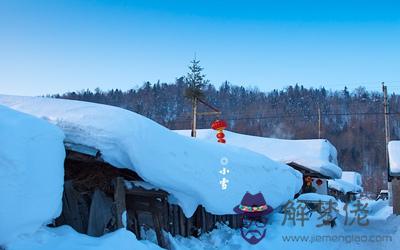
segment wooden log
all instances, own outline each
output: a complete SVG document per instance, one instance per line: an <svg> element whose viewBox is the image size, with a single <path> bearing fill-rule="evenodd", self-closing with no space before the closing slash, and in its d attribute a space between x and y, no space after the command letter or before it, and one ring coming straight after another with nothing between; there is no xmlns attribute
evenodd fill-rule
<svg viewBox="0 0 400 250"><path fill-rule="evenodd" d="M124 223L127 223L122 221L123 220L122 215L126 209L126 198L124 180L122 177L117 177L113 180L114 192L114 200L116 227L117 229L122 228L124 227Z"/></svg>

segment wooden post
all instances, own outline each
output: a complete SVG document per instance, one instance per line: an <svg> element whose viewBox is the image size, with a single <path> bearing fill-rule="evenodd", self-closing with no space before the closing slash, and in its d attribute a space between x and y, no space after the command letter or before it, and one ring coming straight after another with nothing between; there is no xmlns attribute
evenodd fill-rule
<svg viewBox="0 0 400 250"><path fill-rule="evenodd" d="M394 177L392 180L392 188L393 192L392 196L393 206L393 213L396 215L400 215L400 181L399 177Z"/></svg>
<svg viewBox="0 0 400 250"><path fill-rule="evenodd" d="M197 115L197 97L193 97L192 100L192 116L191 137L196 137Z"/></svg>
<svg viewBox="0 0 400 250"><path fill-rule="evenodd" d="M122 220L122 215L126 209L126 196L125 192L124 179L121 177L116 177L114 180L114 200L115 208L116 224L117 228L121 228L124 227L124 223Z"/></svg>

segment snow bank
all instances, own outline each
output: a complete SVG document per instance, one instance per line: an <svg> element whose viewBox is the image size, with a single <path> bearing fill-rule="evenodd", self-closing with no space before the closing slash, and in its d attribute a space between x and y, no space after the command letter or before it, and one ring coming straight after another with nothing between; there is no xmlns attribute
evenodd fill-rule
<svg viewBox="0 0 400 250"><path fill-rule="evenodd" d="M393 175L400 175L400 141L390 141L388 144L389 157L390 171Z"/></svg>
<svg viewBox="0 0 400 250"><path fill-rule="evenodd" d="M35 232L43 224L58 216L61 211L61 202L63 189L64 165L65 152L63 142L64 136L61 130L55 126L35 117L21 113L0 105L0 136L1 140L0 157L0 245L10 242L19 234Z"/></svg>
<svg viewBox="0 0 400 250"><path fill-rule="evenodd" d="M109 250L113 249L124 250L159 250L163 249L148 241L138 241L133 233L128 231L125 229L121 229L107 234L101 237L92 237L78 233L69 226L63 226L55 228L42 228L32 235L25 237L21 237L7 246L7 250L72 250L76 249L83 250Z"/></svg>
<svg viewBox="0 0 400 250"><path fill-rule="evenodd" d="M325 202L329 202L330 200L335 201L337 200L333 197L329 195L326 195L314 193L303 193L305 194L301 194L297 199L299 201L313 201L317 202L320 201Z"/></svg>
<svg viewBox="0 0 400 250"><path fill-rule="evenodd" d="M302 184L302 175L288 166L274 161L261 154L231 146L200 141L196 141L186 137L178 135L170 130L138 114L119 108L100 104L58 99L4 96L0 96L0 103L21 111L40 117L57 125L65 132L67 142L81 144L99 149L104 160L117 167L129 168L137 172L145 181L170 193L170 201L176 203L181 206L186 216L191 216L200 203L210 212L216 214L232 214L234 206L238 205L246 191L253 193L262 192L268 204L275 207L283 204L298 192ZM223 190L219 183L224 176L229 181L227 190ZM231 171L225 176L219 172L224 166Z"/></svg>
<svg viewBox="0 0 400 250"><path fill-rule="evenodd" d="M224 131L226 138L227 144L237 146L251 150L267 156L272 159L284 163L289 163L294 162L299 164L332 178L341 178L341 168L337 166L337 152L334 146L326 139L294 140L290 140L270 138L246 135L228 131ZM216 132L210 129L201 129L197 131L197 138L217 143ZM186 136L190 136L190 130L176 130L177 133Z"/></svg>

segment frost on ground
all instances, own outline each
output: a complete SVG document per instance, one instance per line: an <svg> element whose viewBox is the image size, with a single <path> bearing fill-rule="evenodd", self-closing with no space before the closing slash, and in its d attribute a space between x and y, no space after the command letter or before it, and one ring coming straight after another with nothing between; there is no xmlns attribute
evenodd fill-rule
<svg viewBox="0 0 400 250"><path fill-rule="evenodd" d="M283 204L298 192L302 184L302 176L299 172L284 164L276 162L261 154L232 146L192 140L186 137L181 136L141 115L119 108L100 104L58 99L8 96L0 95L0 103L15 109L44 119L58 126L65 133L67 142L81 144L99 149L104 160L117 167L129 168L135 171L147 182L170 193L170 201L179 204L187 217L191 216L199 204L203 205L208 211L214 214L233 214L233 207L239 204L244 194L248 191L254 194L262 191L269 206L277 207ZM219 172L223 166L229 168L230 172L226 177L229 181L227 191L221 188L220 182L223 177ZM222 162L226 165L221 164L221 159L227 159Z"/></svg>
<svg viewBox="0 0 400 250"><path fill-rule="evenodd" d="M61 211L61 203L63 188L65 150L63 143L64 136L61 130L55 126L35 117L21 113L0 105L0 136L1 140L0 157L0 245L9 242L22 233L31 233L35 231L45 223L58 216Z"/></svg>
<svg viewBox="0 0 400 250"><path fill-rule="evenodd" d="M341 169L338 165L337 160L337 153L336 149L328 140L322 139L296 140L288 140L246 135L224 130L225 138L228 144L233 145L262 154L276 161L286 163L294 162L307 167L322 174L336 179L341 177ZM210 129L201 129L197 131L196 139L217 143L216 136L215 138L216 132ZM190 130L175 130L176 133L186 136L190 136Z"/></svg>

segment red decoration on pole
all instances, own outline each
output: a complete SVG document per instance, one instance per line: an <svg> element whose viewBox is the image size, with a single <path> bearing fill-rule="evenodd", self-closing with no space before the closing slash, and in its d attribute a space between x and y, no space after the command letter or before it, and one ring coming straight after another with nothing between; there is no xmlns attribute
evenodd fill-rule
<svg viewBox="0 0 400 250"><path fill-rule="evenodd" d="M225 137L225 133L224 135L223 130L227 128L227 125L225 121L223 120L215 120L211 125L211 127L212 129L217 131L216 137L218 138L218 142L221 143L226 143Z"/></svg>

